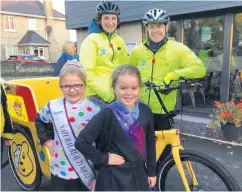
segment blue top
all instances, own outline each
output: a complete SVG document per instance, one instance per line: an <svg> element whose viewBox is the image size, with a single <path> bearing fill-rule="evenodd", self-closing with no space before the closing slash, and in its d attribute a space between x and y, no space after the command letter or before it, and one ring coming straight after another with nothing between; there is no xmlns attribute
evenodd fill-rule
<svg viewBox="0 0 242 192"><path fill-rule="evenodd" d="M129 112L130 112L133 117L137 120L139 116L139 112L138 101L136 104L134 108L135 109L130 110L125 107L119 100L115 101L120 105L121 105Z"/></svg>
<svg viewBox="0 0 242 192"><path fill-rule="evenodd" d="M96 24L95 19L92 19L89 25L88 32L88 34L95 33L100 33L104 32L102 28L101 28Z"/></svg>
<svg viewBox="0 0 242 192"><path fill-rule="evenodd" d="M68 54L70 53L64 52L62 52L62 54L56 63L54 68L54 72L53 76L59 76L60 72L62 68L68 59L69 60L74 60L74 59L79 61L79 55L77 54L73 55L75 56Z"/></svg>

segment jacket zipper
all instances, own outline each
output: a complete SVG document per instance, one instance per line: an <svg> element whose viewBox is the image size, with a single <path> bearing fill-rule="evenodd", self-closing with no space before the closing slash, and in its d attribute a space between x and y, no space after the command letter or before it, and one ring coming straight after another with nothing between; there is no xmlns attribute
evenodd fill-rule
<svg viewBox="0 0 242 192"><path fill-rule="evenodd" d="M114 50L112 42L111 44L111 39L112 33L109 39L108 33L107 35L109 42L109 47L112 48L113 53L111 61L113 64L114 54ZM116 65L115 64L115 66L116 66Z"/></svg>
<svg viewBox="0 0 242 192"><path fill-rule="evenodd" d="M151 77L150 76L151 80L151 83L153 83L153 77L154 69L154 65L156 61L155 57L155 53L153 52L152 64L152 68ZM150 102L151 90L149 90L148 104L149 107Z"/></svg>

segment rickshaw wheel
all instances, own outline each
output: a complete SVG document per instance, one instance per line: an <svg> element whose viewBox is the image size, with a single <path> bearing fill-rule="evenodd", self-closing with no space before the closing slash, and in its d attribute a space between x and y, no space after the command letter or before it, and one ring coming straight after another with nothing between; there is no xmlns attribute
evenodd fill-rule
<svg viewBox="0 0 242 192"><path fill-rule="evenodd" d="M42 178L42 174L38 159L32 138L28 132L22 127L18 126L14 126L14 137L12 145L9 148L9 160L12 170L17 181L23 189L30 191L37 190L39 187L41 183Z"/></svg>

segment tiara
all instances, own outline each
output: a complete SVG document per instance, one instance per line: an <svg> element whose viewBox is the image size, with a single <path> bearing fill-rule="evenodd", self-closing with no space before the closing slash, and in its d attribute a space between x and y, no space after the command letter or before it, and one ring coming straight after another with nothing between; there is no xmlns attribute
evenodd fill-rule
<svg viewBox="0 0 242 192"><path fill-rule="evenodd" d="M59 73L61 73L65 70L70 68L74 68L78 69L83 70L83 65L80 64L78 60L74 59L72 60L67 60L63 67L62 68L61 72Z"/></svg>

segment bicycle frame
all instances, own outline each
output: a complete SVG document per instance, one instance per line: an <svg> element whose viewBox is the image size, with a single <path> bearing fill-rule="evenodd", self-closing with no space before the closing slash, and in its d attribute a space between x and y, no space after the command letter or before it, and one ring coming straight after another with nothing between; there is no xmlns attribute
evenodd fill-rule
<svg viewBox="0 0 242 192"><path fill-rule="evenodd" d="M180 130L176 129L173 128L173 129L161 131L156 131L156 138L157 136L156 143L156 160L158 161L164 150L167 145L171 145L172 149L172 155L181 178L186 191L190 191L190 188L187 180L185 175L184 168L183 168L180 156L180 150L184 150L184 149L181 144L180 139ZM167 115L171 117L175 115L180 111L178 110L174 113L169 113L166 108L160 96L159 92L154 84L150 86L147 86L147 83L146 86L152 88L154 91L163 109ZM190 175L192 179L193 185L198 185L194 170L192 168L191 163L187 161L185 164ZM175 90L181 88L178 86L171 89L169 90ZM166 92L169 93L169 92L170 91Z"/></svg>
<svg viewBox="0 0 242 192"><path fill-rule="evenodd" d="M157 153L156 154L157 161L162 154L164 150L167 145L171 145L172 147L172 154L179 173L183 183L186 191L190 191L190 188L187 180L185 174L180 157L179 151L184 149L181 144L180 141L180 131L177 129L173 129L169 130L161 131L156 131L156 138L157 136L156 145L156 149ZM187 162L185 163L188 171L191 176L193 181L193 185L198 185L197 178L196 180L195 174L193 170L190 162Z"/></svg>

